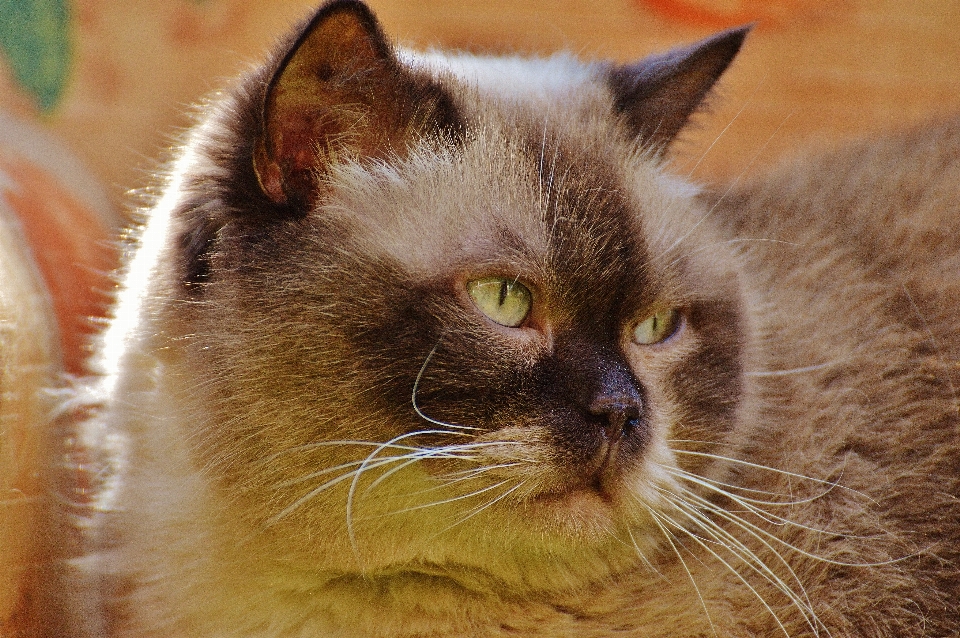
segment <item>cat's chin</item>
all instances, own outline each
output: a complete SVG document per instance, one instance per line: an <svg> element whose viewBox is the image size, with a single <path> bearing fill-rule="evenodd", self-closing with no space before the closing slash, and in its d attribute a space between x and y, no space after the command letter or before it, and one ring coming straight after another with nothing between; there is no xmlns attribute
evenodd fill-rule
<svg viewBox="0 0 960 638"><path fill-rule="evenodd" d="M513 592L559 591L581 587L636 567L642 560L641 556L654 550L657 544L650 530L653 526L624 482L604 489L583 485L564 490L545 491L506 503L497 503L483 513L439 534L413 533L401 545L366 544L367 534L360 535L362 556L360 572L365 577L393 582L394 577L417 573L446 578L470 591L493 594L506 587ZM336 557L326 556L344 575L353 572L358 565L350 548L344 546ZM412 529L422 529L423 521L382 519L397 525L388 531L395 538ZM383 538L385 533L378 533L372 538Z"/></svg>
<svg viewBox="0 0 960 638"><path fill-rule="evenodd" d="M629 528L637 524L637 509L635 500L631 498L624 487L619 485L583 485L560 491L545 492L529 499L521 510L521 517L530 527L539 528L538 533L553 534L570 539L577 543L591 543L609 538L612 530Z"/></svg>
<svg viewBox="0 0 960 638"><path fill-rule="evenodd" d="M611 530L623 527L625 516L617 501L608 494L592 489L573 489L568 491L543 494L531 499L521 509L519 518L530 531L541 535L556 536L561 543L565 540L575 544L592 545L598 542L602 542L609 537Z"/></svg>

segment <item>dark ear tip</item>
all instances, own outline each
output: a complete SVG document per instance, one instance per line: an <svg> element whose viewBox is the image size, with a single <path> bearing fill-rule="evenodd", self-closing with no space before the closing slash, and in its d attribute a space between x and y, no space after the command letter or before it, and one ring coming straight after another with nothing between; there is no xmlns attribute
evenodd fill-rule
<svg viewBox="0 0 960 638"><path fill-rule="evenodd" d="M348 9L365 13L373 13L363 0L329 0L320 5L315 12L315 14L322 14L341 9Z"/></svg>
<svg viewBox="0 0 960 638"><path fill-rule="evenodd" d="M757 25L754 21L746 24L731 28L717 33L703 41L698 48L707 49L726 48L729 52L730 59L736 55L739 51L747 37Z"/></svg>
<svg viewBox="0 0 960 638"><path fill-rule="evenodd" d="M332 15L341 12L351 13L359 19L367 29L379 33L380 29L378 21L372 9L362 0L329 0L319 6L303 25L301 39L311 32L316 25Z"/></svg>
<svg viewBox="0 0 960 638"><path fill-rule="evenodd" d="M607 79L613 89L615 110L624 116L634 138L661 151L666 148L701 104L715 83L733 61L754 24L745 24L712 35L703 40L622 66L613 67L607 71Z"/></svg>
<svg viewBox="0 0 960 638"><path fill-rule="evenodd" d="M387 40L373 11L363 0L327 0L315 9L312 14L302 21L296 31L297 35L283 47L286 51L286 55L281 59L275 72L274 80L283 70L289 61L297 52L314 31L332 17L341 14L349 15L358 21L362 28L371 36L381 55L389 55L390 51Z"/></svg>
<svg viewBox="0 0 960 638"><path fill-rule="evenodd" d="M327 0L308 16L280 49L282 53L263 92L260 109L260 126L252 159L253 169L263 193L276 204L286 206L301 206L309 203L314 190L312 165L305 158L312 156L315 144L326 135L324 114L330 110L323 101L325 94L319 79L322 59L329 59L349 65L357 61L337 53L349 49L351 44L361 43L371 59L390 60L394 54L371 8L361 0ZM296 58L314 71L293 70L289 73L301 76L302 83L293 82L293 90L277 91ZM278 95L285 96L283 104L273 101ZM329 73L346 72L341 69L332 69ZM277 136L275 132L285 130L287 134ZM298 123L300 127L290 126L290 122Z"/></svg>
<svg viewBox="0 0 960 638"><path fill-rule="evenodd" d="M735 34L742 34L741 39L744 38L758 26L758 22L749 22L726 30L727 33Z"/></svg>

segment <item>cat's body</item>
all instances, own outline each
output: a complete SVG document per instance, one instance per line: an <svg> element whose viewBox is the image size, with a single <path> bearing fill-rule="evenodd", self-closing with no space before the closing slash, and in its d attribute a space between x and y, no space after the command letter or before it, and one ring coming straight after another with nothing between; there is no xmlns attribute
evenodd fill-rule
<svg viewBox="0 0 960 638"><path fill-rule="evenodd" d="M89 392L96 411L68 443L86 491L80 505L87 556L71 566L73 626L89 636L600 636L951 635L960 629L960 317L960 232L960 121L801 165L765 181L715 196L701 195L665 171L660 155L739 48L743 30L631 66L401 54L398 61L363 6L339 1L322 9L286 53L218 102L192 135L146 225L98 359L102 377Z"/></svg>

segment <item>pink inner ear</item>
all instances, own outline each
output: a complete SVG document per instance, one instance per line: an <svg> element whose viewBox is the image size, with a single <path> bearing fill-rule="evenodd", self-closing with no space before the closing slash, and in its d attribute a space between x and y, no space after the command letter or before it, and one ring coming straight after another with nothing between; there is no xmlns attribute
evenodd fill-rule
<svg viewBox="0 0 960 638"><path fill-rule="evenodd" d="M255 152L254 163L255 172L262 190L270 199L279 204L287 203L287 197L283 185L283 177L279 166L273 161L266 157L267 152L263 145L259 145Z"/></svg>

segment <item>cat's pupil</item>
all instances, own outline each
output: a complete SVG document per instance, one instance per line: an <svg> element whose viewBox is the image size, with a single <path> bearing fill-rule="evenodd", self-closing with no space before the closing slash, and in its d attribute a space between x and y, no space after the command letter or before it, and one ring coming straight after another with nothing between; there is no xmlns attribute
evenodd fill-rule
<svg viewBox="0 0 960 638"><path fill-rule="evenodd" d="M509 327L519 327L528 315L532 305L532 297L530 291L519 281L501 277L491 277L472 281L467 284L467 290L476 305L487 317L500 324Z"/></svg>
<svg viewBox="0 0 960 638"><path fill-rule="evenodd" d="M679 323L680 318L678 312L674 309L659 311L649 316L635 327L634 332L634 341L639 344L648 345L661 342L672 335L675 331Z"/></svg>

